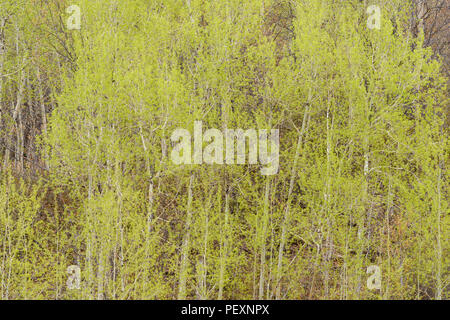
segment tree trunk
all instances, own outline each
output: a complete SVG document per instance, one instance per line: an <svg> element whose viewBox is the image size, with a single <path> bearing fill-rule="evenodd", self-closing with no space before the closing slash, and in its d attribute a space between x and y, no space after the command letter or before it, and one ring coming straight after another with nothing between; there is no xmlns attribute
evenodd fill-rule
<svg viewBox="0 0 450 320"><path fill-rule="evenodd" d="M190 237L190 232L192 216L192 206L193 190L194 174L192 173L190 177L188 189L187 217L186 219L185 234L181 250L181 261L180 266L179 285L178 300L182 300L186 299L186 285L188 273L188 258L190 243L189 245Z"/></svg>

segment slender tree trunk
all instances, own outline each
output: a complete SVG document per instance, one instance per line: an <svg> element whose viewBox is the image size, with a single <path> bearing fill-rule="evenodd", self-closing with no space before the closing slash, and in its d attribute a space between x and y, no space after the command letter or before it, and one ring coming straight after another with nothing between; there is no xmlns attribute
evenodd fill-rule
<svg viewBox="0 0 450 320"><path fill-rule="evenodd" d="M264 204L264 211L262 221L261 243L260 260L260 269L259 292L259 299L262 300L264 299L264 293L265 275L266 253L266 236L267 228L269 213L269 205L270 183L270 178L266 178L266 182Z"/></svg>
<svg viewBox="0 0 450 320"><path fill-rule="evenodd" d="M2 116L4 112L6 112L5 108L3 106L3 78L4 63L5 49L6 51L4 40L4 32L5 20L4 18L0 18L0 128L2 124Z"/></svg>
<svg viewBox="0 0 450 320"><path fill-rule="evenodd" d="M192 206L193 192L194 174L192 173L190 177L188 189L187 217L186 219L185 234L181 250L181 257L179 277L179 285L178 300L182 300L186 299L186 285L188 274L188 257L190 245L190 233L192 217Z"/></svg>
<svg viewBox="0 0 450 320"><path fill-rule="evenodd" d="M278 255L278 261L276 273L276 298L278 301L281 297L281 290L282 282L281 284L283 269L284 248L286 240L287 228L289 223L290 213L290 208L292 199L292 195L294 186L294 182L297 175L296 171L300 155L300 153L303 143L303 139L306 132L307 122L308 122L310 105L309 106L309 102L305 109L305 111L301 131L298 138L295 156L293 165L291 169L291 175L289 183L289 188L287 201L286 208L284 213L280 243ZM310 93L311 96L311 90Z"/></svg>
<svg viewBox="0 0 450 320"><path fill-rule="evenodd" d="M438 157L438 170L437 193L437 213L436 211L437 219L437 244L436 248L437 254L437 287L435 296L437 300L442 300L442 293L443 289L442 280L442 255L441 232L441 192L442 170L443 165L444 167L444 162L439 159Z"/></svg>
<svg viewBox="0 0 450 320"><path fill-rule="evenodd" d="M225 196L225 224L223 230L223 242L221 248L222 250L220 260L219 283L218 300L223 300L223 294L225 275L227 258L228 254L228 246L229 212L229 190L227 190Z"/></svg>
<svg viewBox="0 0 450 320"><path fill-rule="evenodd" d="M427 0L418 0L417 5L418 9L417 7L418 17L417 15L418 21L418 25L419 31L424 31L424 19L426 12L426 6L425 1Z"/></svg>
<svg viewBox="0 0 450 320"><path fill-rule="evenodd" d="M24 89L26 81L26 77L24 68L26 56L25 58L25 54L22 59L22 66L20 61L20 48L19 44L20 38L20 31L17 25L16 27L16 44L17 66L17 70L21 70L20 73L19 79L17 96L16 103L13 113L13 117L14 125L17 129L17 120L24 96ZM6 146L4 164L5 169L8 164L10 156L10 150L12 141L11 134L9 139L7 139Z"/></svg>
<svg viewBox="0 0 450 320"><path fill-rule="evenodd" d="M38 83L38 93L39 97L40 107L42 122L42 132L46 137L47 135L47 126L46 111L43 92L42 83L42 81L39 67L37 65L36 70L37 77ZM49 169L48 162L48 157L46 149L44 149L44 165L47 170Z"/></svg>
<svg viewBox="0 0 450 320"><path fill-rule="evenodd" d="M385 284L386 282L385 288L384 299L389 300L390 286L389 280L390 278L391 263L390 246L390 216L393 204L392 193L392 179L393 178L389 177L387 208L385 216L385 224L387 232L386 246L387 256L387 265L388 263L387 269L386 276L383 278L386 279Z"/></svg>
<svg viewBox="0 0 450 320"><path fill-rule="evenodd" d="M326 117L326 134L327 144L326 153L327 157L326 178L326 183L324 193L325 211L325 215L327 222L327 227L326 250L324 250L324 279L325 299L329 299L329 295L330 261L332 253L332 217L330 200L331 196L331 151L332 145L333 123L332 119L330 125L330 99L328 102Z"/></svg>

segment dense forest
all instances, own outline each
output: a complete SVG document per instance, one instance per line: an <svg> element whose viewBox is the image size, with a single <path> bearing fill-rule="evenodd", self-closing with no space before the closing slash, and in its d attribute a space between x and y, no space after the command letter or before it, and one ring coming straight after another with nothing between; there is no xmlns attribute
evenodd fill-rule
<svg viewBox="0 0 450 320"><path fill-rule="evenodd" d="M0 0L0 299L450 299L449 175L449 34L450 0ZM175 163L171 157L176 146L172 134L179 129L194 133L200 120L204 130L236 128L279 131L277 173L261 175L262 163Z"/></svg>

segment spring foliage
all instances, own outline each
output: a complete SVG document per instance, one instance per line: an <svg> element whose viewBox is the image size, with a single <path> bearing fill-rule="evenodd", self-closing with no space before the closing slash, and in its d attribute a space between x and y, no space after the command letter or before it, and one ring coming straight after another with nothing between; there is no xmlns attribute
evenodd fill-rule
<svg viewBox="0 0 450 320"><path fill-rule="evenodd" d="M3 299L417 299L449 299L449 281L448 132L443 123L448 102L446 81L431 49L424 47L423 32L413 36L408 26L411 8L405 0L378 1L382 12L380 30L367 28L367 1L345 0L150 0L75 0L62 4L58 1L21 7L13 1L2 1L0 16L8 16L2 35L4 49L0 55L0 72L9 76L0 78L0 105L19 110L3 120L1 130L18 134L1 140L6 146L0 178L0 294ZM280 169L277 175L261 176L259 165L174 165L170 159L171 133L179 127L192 131L195 120L210 128L280 129ZM35 143L41 169L27 170L27 161L14 155L29 141L21 130L21 117L33 116L33 105L40 124ZM381 290L368 290L366 269L373 264L382 269ZM81 7L81 29L66 30L68 5ZM81 267L81 288L68 290L66 268L72 264Z"/></svg>

